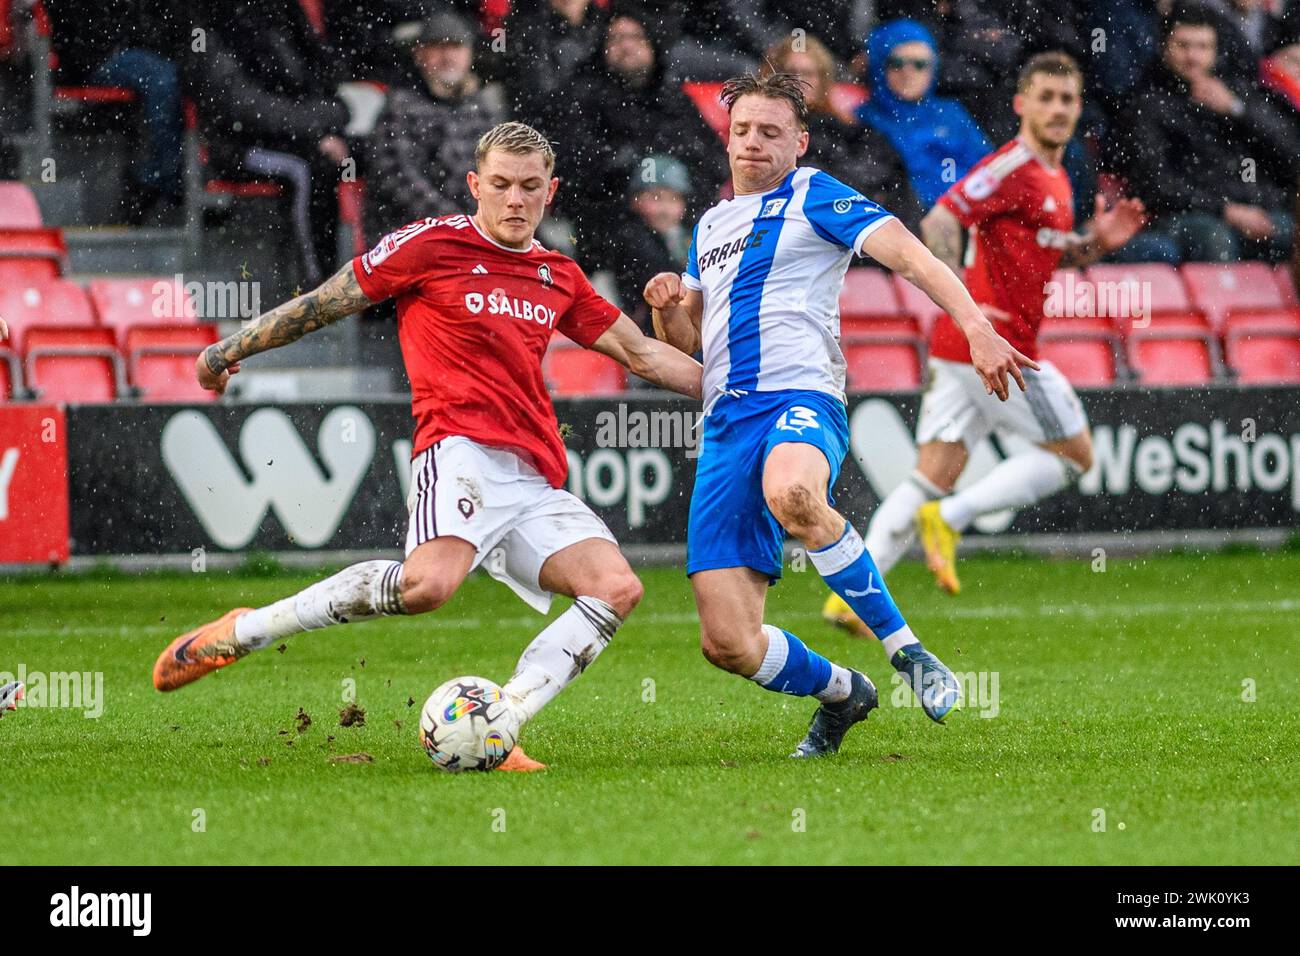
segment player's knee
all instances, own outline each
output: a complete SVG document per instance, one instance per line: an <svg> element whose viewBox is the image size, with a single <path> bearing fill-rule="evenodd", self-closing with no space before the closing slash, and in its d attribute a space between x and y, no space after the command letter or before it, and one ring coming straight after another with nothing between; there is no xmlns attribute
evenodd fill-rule
<svg viewBox="0 0 1300 956"><path fill-rule="evenodd" d="M799 482L794 482L775 488L767 497L767 504L772 513L786 530L797 536L804 530L813 528L817 524L822 507L812 489Z"/></svg>
<svg viewBox="0 0 1300 956"><path fill-rule="evenodd" d="M620 571L604 575L590 591L591 597L596 597L608 604L624 620L639 603L645 593L642 582L630 568L625 568Z"/></svg>
<svg viewBox="0 0 1300 956"><path fill-rule="evenodd" d="M707 627L701 629L701 652L709 663L722 670L747 676L755 670L752 666L753 649L749 642L742 640L734 631Z"/></svg>
<svg viewBox="0 0 1300 956"><path fill-rule="evenodd" d="M420 614L435 610L445 604L454 594L459 583L433 574L423 574L407 565L404 571L402 581L402 596L403 606L408 614Z"/></svg>

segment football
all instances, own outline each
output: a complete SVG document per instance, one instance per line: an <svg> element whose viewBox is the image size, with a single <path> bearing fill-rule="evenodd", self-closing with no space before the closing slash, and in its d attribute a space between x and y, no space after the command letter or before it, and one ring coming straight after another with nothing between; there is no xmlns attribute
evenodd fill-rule
<svg viewBox="0 0 1300 956"><path fill-rule="evenodd" d="M517 714L507 705L503 689L491 680L473 676L453 678L437 688L425 702L420 721L420 742L436 766L445 771L491 770L500 765L514 748L519 728Z"/></svg>

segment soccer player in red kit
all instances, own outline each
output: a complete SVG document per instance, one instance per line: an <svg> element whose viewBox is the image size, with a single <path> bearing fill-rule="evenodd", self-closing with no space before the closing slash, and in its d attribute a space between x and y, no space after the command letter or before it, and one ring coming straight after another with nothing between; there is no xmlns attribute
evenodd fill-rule
<svg viewBox="0 0 1300 956"><path fill-rule="evenodd" d="M1009 508L1023 508L1062 489L1092 467L1092 444L1085 413L1071 385L1050 362L1038 359L1037 335L1052 274L1059 267L1082 267L1124 245L1146 222L1141 200L1124 198L1108 211L1101 196L1096 197L1095 216L1080 233L1073 231L1073 194L1061 160L1082 111L1082 76L1075 61L1064 53L1050 52L1033 56L1021 71L1013 106L1021 121L1019 136L979 162L943 196L922 222L922 235L930 249L960 275L961 229L970 229L972 258L964 271L966 287L996 328L1017 350L1039 361L1040 370L1024 369L1025 391L1012 390L1006 402L994 401L971 365L966 339L949 316L940 316L930 336L930 379L922 401L917 433L919 451L916 470L884 499L870 523L866 545L884 574L897 562L919 531L928 563L940 587L954 594L961 588L955 569L956 545L963 530L979 515ZM1028 447L1008 457L981 479L953 494L971 451L994 429L1028 439ZM823 609L828 620L862 634L866 628L834 594Z"/></svg>
<svg viewBox="0 0 1300 956"><path fill-rule="evenodd" d="M642 597L642 588L604 523L580 500L563 489L568 461L540 365L554 331L605 354L652 383L700 399L701 365L669 346L645 336L633 321L596 293L576 262L537 243L533 235L557 187L554 150L542 135L522 123L504 123L487 132L478 143L476 169L466 174L477 212L415 222L388 235L314 291L280 306L201 354L196 371L203 386L221 393L242 359L282 345L384 299L396 297L401 348L411 385L415 429L405 562L375 560L354 565L296 595L259 609L239 608L174 640L156 661L153 681L159 690L172 690L297 632L385 616L430 612L449 600L470 571L497 549L488 571L543 614L555 592L575 598L574 604L533 639L504 691L524 724L595 658ZM505 768L537 769L517 747Z"/></svg>

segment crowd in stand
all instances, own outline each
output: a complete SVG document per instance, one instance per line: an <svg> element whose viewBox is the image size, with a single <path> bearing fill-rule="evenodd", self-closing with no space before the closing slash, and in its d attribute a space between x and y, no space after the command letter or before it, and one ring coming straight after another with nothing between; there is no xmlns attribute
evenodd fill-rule
<svg viewBox="0 0 1300 956"><path fill-rule="evenodd" d="M629 310L644 276L682 264L693 219L728 189L724 149L682 83L716 81L745 70L786 70L805 78L811 110L809 164L820 166L895 212L910 226L979 158L1016 133L1011 105L1017 68L1036 51L1062 49L1083 63L1087 76L1085 120L1065 156L1081 221L1089 216L1099 180L1145 201L1154 221L1122 254L1130 261L1280 259L1290 254L1300 162L1300 0L884 0L639 0L368 0L42 0L58 62L57 83L122 86L137 91L144 158L129 170L123 220L138 222L171 214L181 201L182 100L192 101L208 151L208 176L267 178L283 181L307 276L318 279L334 266L337 181L348 168L366 181L366 230L370 239L407 221L470 207L464 175L480 133L508 117L533 124L556 142L562 186L553 212L570 224L578 258L588 270L612 269ZM367 120L357 98L339 91L360 81L382 85L382 108ZM866 96L851 110L830 94L845 81L863 86Z"/></svg>

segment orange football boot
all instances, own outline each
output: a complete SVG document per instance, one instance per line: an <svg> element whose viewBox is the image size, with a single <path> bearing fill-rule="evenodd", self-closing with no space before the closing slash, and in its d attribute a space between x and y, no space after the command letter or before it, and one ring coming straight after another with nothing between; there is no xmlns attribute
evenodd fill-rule
<svg viewBox="0 0 1300 956"><path fill-rule="evenodd" d="M190 683L215 670L232 664L250 652L234 642L234 630L236 618L251 608L235 608L216 620L180 636L173 640L157 659L153 671L153 684L158 691L171 691Z"/></svg>
<svg viewBox="0 0 1300 956"><path fill-rule="evenodd" d="M533 772L546 769L546 765L528 756L517 743L502 764L495 768L499 771L516 772Z"/></svg>

